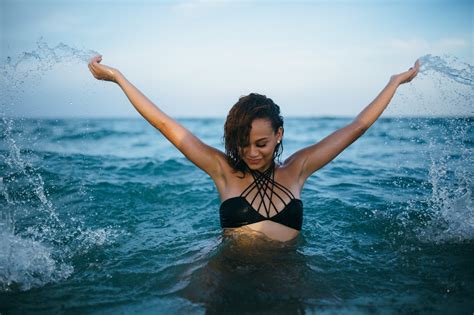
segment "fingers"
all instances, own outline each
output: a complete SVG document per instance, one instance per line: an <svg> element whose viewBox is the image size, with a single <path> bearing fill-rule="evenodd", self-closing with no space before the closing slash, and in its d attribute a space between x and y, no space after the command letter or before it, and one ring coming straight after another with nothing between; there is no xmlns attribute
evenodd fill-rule
<svg viewBox="0 0 474 315"><path fill-rule="evenodd" d="M92 74L97 80L110 81L115 82L115 69L109 67L101 64L99 64L102 60L102 56L96 56L92 58L88 64L88 67Z"/></svg>
<svg viewBox="0 0 474 315"><path fill-rule="evenodd" d="M95 68L94 70L94 65L98 63L99 60L101 60L101 56L95 56L91 58L89 64L88 62L88 67L91 72L96 79L98 79L96 73Z"/></svg>
<svg viewBox="0 0 474 315"><path fill-rule="evenodd" d="M89 64L93 64L92 65L100 63L102 60L102 56L100 55L96 56L95 56L91 58Z"/></svg>
<svg viewBox="0 0 474 315"><path fill-rule="evenodd" d="M91 65L92 64L88 64L88 67L91 73L95 76L95 72Z"/></svg>
<svg viewBox="0 0 474 315"><path fill-rule="evenodd" d="M96 55L98 56L95 56L91 58L91 62L99 62L97 61L102 60L102 56L100 55Z"/></svg>
<svg viewBox="0 0 474 315"><path fill-rule="evenodd" d="M92 63L90 63L89 62L88 67L90 71L94 77L94 78L98 80L102 80L97 74Z"/></svg>
<svg viewBox="0 0 474 315"><path fill-rule="evenodd" d="M420 67L420 62L421 61L417 60L412 68L411 66L408 71L414 71L418 72L418 71Z"/></svg>
<svg viewBox="0 0 474 315"><path fill-rule="evenodd" d="M413 68L415 75L416 77L416 75L419 71L420 67L420 62L418 59L415 63L415 64Z"/></svg>
<svg viewBox="0 0 474 315"><path fill-rule="evenodd" d="M419 66L418 66L414 68L413 67L412 72L407 80L407 82L409 82L413 80L417 75L419 71Z"/></svg>
<svg viewBox="0 0 474 315"><path fill-rule="evenodd" d="M419 60L417 60L414 65L414 66L409 68L408 70L398 75L402 77L401 81L403 83L401 84L411 82L417 75L419 71L420 67L420 63Z"/></svg>
<svg viewBox="0 0 474 315"><path fill-rule="evenodd" d="M421 65L419 60L418 59L415 63L414 70L415 68L415 76L416 76L420 69L420 65Z"/></svg>
<svg viewBox="0 0 474 315"><path fill-rule="evenodd" d="M420 64L419 60L417 60L412 68L411 66L410 69L407 71L411 72L409 78L408 77L408 82L410 82L418 73L420 68Z"/></svg>
<svg viewBox="0 0 474 315"><path fill-rule="evenodd" d="M90 64L88 64L88 67L90 71L94 77L94 78L98 79L97 78L96 74L94 70Z"/></svg>
<svg viewBox="0 0 474 315"><path fill-rule="evenodd" d="M103 80L99 75L101 68L102 67L98 64L102 61L102 56L100 55L98 55L91 58L89 64L88 62L88 66L90 70L96 79Z"/></svg>
<svg viewBox="0 0 474 315"><path fill-rule="evenodd" d="M99 64L95 61L93 63L92 61L89 65L89 66L96 74L100 72L100 70L99 72L100 68Z"/></svg>

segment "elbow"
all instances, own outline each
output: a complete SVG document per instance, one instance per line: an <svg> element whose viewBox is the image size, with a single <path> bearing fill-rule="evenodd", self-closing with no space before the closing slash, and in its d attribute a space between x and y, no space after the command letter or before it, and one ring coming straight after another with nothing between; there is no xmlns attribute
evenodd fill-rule
<svg viewBox="0 0 474 315"><path fill-rule="evenodd" d="M353 122L353 125L355 130L359 136L363 135L369 128L370 126L371 125L365 122L360 120L357 120Z"/></svg>

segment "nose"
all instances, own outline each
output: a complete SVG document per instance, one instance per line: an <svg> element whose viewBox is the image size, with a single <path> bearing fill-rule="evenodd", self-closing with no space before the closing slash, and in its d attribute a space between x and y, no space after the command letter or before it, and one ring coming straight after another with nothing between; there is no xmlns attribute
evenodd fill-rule
<svg viewBox="0 0 474 315"><path fill-rule="evenodd" d="M258 156L258 151L256 147L252 145L250 147L249 145L248 151L248 155L250 158L254 158Z"/></svg>

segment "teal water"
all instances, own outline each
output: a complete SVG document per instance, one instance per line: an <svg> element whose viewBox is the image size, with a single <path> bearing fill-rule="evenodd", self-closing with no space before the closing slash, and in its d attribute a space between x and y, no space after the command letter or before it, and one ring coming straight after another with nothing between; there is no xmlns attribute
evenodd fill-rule
<svg viewBox="0 0 474 315"><path fill-rule="evenodd" d="M36 82L58 63L85 63L94 52L75 49L63 44L52 47L40 40L36 50L8 60L0 66L0 128L0 314L59 313L221 314L226 313L291 314L296 313L384 313L471 314L474 310L474 267L473 146L472 66L460 63L452 58L426 55L422 58L423 68L417 79L418 89L409 85L403 89L388 110L412 106L431 116L450 114L452 118L383 118L378 120L367 133L332 162L309 178L301 195L304 205L303 233L292 243L284 244L241 237L223 237L218 214L220 200L211 180L188 161L155 130L141 119L39 119L11 118L21 101L24 80ZM319 140L349 122L350 118L286 118L283 157ZM210 145L222 149L223 119L180 119L181 123Z"/></svg>
<svg viewBox="0 0 474 315"><path fill-rule="evenodd" d="M211 179L188 161L156 131L141 119L119 119L101 120L81 119L41 120L4 118L1 126L0 203L2 210L0 249L0 313L40 312L105 313L182 313L263 312L281 314L310 312L385 313L470 313L473 309L474 209L472 203L473 118L429 119L381 119L357 142L330 164L310 177L301 196L305 206L303 229L296 242L286 245L222 237L218 214L219 198ZM349 122L342 118L290 119L286 120L285 157ZM223 119L183 119L182 123L209 144L221 148Z"/></svg>

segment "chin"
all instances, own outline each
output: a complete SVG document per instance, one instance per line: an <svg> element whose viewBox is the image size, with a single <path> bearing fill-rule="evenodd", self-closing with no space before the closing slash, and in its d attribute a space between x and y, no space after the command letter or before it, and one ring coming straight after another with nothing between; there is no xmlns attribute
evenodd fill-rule
<svg viewBox="0 0 474 315"><path fill-rule="evenodd" d="M252 170L257 170L261 168L261 166L259 165L253 164L249 164L247 163L248 168Z"/></svg>
<svg viewBox="0 0 474 315"><path fill-rule="evenodd" d="M262 160L258 163L254 164L246 162L246 163L249 168L249 169L254 170L260 170L268 164L267 162Z"/></svg>

